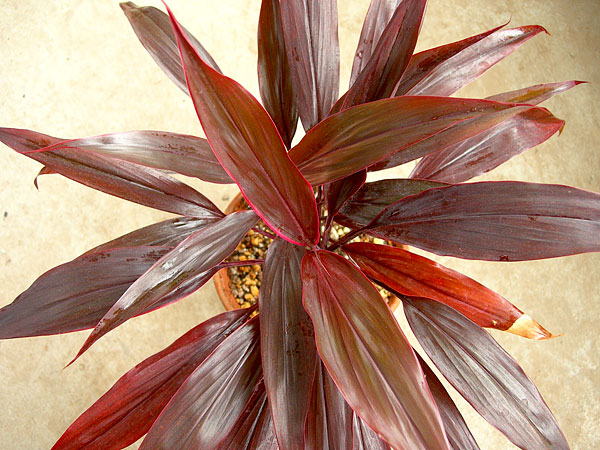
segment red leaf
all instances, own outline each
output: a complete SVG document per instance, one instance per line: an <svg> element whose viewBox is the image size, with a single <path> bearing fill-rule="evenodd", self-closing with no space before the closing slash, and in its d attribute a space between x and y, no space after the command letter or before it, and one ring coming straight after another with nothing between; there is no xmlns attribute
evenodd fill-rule
<svg viewBox="0 0 600 450"><path fill-rule="evenodd" d="M414 246L437 254L469 259L479 259L497 261L516 261L548 258L588 252L600 251L600 194L565 186L506 181L471 183L431 189L399 201L386 208L368 227L372 232L387 239Z"/></svg>
<svg viewBox="0 0 600 450"><path fill-rule="evenodd" d="M313 322L318 351L328 371L348 403L365 422L393 447L404 449L449 449L438 413L415 355L389 308L374 287L354 265L342 257L331 252L318 251L305 254L302 265L303 293L304 305Z"/></svg>
<svg viewBox="0 0 600 450"><path fill-rule="evenodd" d="M343 104L342 109L372 101L390 97L394 92L396 85L407 67L416 44L427 1L423 0L404 0L399 4L382 33L373 52L347 93Z"/></svg>
<svg viewBox="0 0 600 450"><path fill-rule="evenodd" d="M413 56L396 90L395 95L430 95L447 96L451 95L477 78L494 65L511 54L528 40L541 32L547 32L542 26L533 25L504 30L500 30L503 26L493 29L481 34L467 39L424 51Z"/></svg>
<svg viewBox="0 0 600 450"><path fill-rule="evenodd" d="M304 448L304 424L308 408L309 394L313 380L316 351L311 322L302 305L301 261L306 249L277 238L271 243L264 263L259 302L261 319L261 347L263 371L278 443L280 450Z"/></svg>
<svg viewBox="0 0 600 450"><path fill-rule="evenodd" d="M414 299L405 304L405 312L411 328L430 358L446 378L485 419L502 432L515 444L521 448L530 450L555 449L567 450L569 447L555 419L532 382L513 358L500 347L485 331L453 309L438 302L424 299Z"/></svg>
<svg viewBox="0 0 600 450"><path fill-rule="evenodd" d="M120 5L138 38L154 60L165 73L182 91L189 95L176 41L169 18L165 13L153 7L139 7L131 2L124 2ZM198 41L188 31L184 29L185 34L196 51L213 69L220 71L216 63L210 55Z"/></svg>
<svg viewBox="0 0 600 450"><path fill-rule="evenodd" d="M338 96L339 84L339 49L337 23L337 0L290 0L280 1L283 32L294 91L297 99L299 114L305 130L309 130L326 117Z"/></svg>
<svg viewBox="0 0 600 450"><path fill-rule="evenodd" d="M147 206L181 215L204 218L218 218L223 216L222 212L207 198L187 185L165 174L161 171L105 156L89 150L83 151L69 148L47 147L57 144L57 139L34 131L18 129L0 128L0 140L14 150L43 164L49 169L64 176L87 186L118 197Z"/></svg>
<svg viewBox="0 0 600 450"><path fill-rule="evenodd" d="M114 386L81 415L66 431L54 446L52 450L80 449L117 450L132 444L146 433L169 401L188 377L213 351L224 339L245 322L250 314L250 310L238 310L221 314L210 319L195 327L165 349L140 363L117 381Z"/></svg>
<svg viewBox="0 0 600 450"><path fill-rule="evenodd" d="M324 191L327 210L327 226L330 224L340 209L365 183L367 175L366 170L361 170L361 171L351 175L342 179L326 185Z"/></svg>
<svg viewBox="0 0 600 450"><path fill-rule="evenodd" d="M151 307L166 296L173 296L179 299L190 294L211 278L220 267L216 266L225 258L234 251L238 244L257 221L257 216L251 211L241 211L229 215L219 221L209 225L192 234L171 251L160 259L137 280L126 291L104 316L89 336L77 355L76 359L101 337L141 311Z"/></svg>
<svg viewBox="0 0 600 450"><path fill-rule="evenodd" d="M490 128L507 118L534 107L492 102L484 100L432 97L399 97L391 99L385 99L353 107L329 117L310 130L298 144L290 150L290 157L311 184L318 185L337 180L374 164L387 157L375 170L407 162L461 141Z"/></svg>
<svg viewBox="0 0 600 450"><path fill-rule="evenodd" d="M564 126L564 121L558 119L548 112L541 110L531 110L515 116L497 125L493 128L460 143L424 157L417 165L411 174L413 178L430 179L452 183L462 182L489 171L522 152L545 141ZM576 85L581 82L570 81L562 83L554 83L534 86L516 91L495 95L487 100L536 104Z"/></svg>
<svg viewBox="0 0 600 450"><path fill-rule="evenodd" d="M301 244L312 244L318 241L319 230L315 199L312 189L288 157L286 149L276 129L268 115L255 98L236 82L219 74L204 63L188 42L175 18L171 16L172 24L176 34L191 95L203 128L215 154L225 169L237 184L248 202L273 231L288 241Z"/></svg>
<svg viewBox="0 0 600 450"><path fill-rule="evenodd" d="M377 434L366 425L356 413L353 416L353 450L392 450L390 446L379 438Z"/></svg>
<svg viewBox="0 0 600 450"><path fill-rule="evenodd" d="M343 246L344 251L348 253L366 275L393 291L408 296L422 297L438 301L452 307L482 327L490 327L511 332L531 339L546 339L554 336L501 296L468 277L428 259L400 248L366 243L352 243Z"/></svg>
<svg viewBox="0 0 600 450"><path fill-rule="evenodd" d="M221 343L187 379L156 420L141 445L140 450L157 449L193 448L206 449L219 448L218 444L228 436L251 398L261 375L258 316L240 327Z"/></svg>
<svg viewBox="0 0 600 450"><path fill-rule="evenodd" d="M298 119L298 114L289 63L288 63L281 20L281 12L279 0L263 0L261 8L258 26L258 71L260 92L265 108L276 125L280 135L287 148L289 148L295 133Z"/></svg>

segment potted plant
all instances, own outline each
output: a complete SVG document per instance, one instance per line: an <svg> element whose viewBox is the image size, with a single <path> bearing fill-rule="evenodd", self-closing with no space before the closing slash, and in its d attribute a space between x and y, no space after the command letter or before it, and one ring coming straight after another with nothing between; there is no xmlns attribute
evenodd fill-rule
<svg viewBox="0 0 600 450"><path fill-rule="evenodd" d="M431 52L412 54L425 2L405 2L387 10L374 1L366 22L350 90L336 103L336 4L322 1L321 8L302 12L301 3L264 2L259 27L260 63L263 100L270 116L246 90L218 72L208 54L175 20L155 10L122 5L143 42L182 88L184 77L208 138L154 132L132 132L70 141L26 130L2 129L2 142L44 164L43 173L57 172L104 191L182 216L115 239L44 275L2 312L1 337L8 338L66 332L96 326L79 355L101 336L132 317L183 298L208 280L261 216L277 238L262 262L268 288L261 297L258 316L250 320L250 311L226 313L202 323L166 349L137 365L68 429L54 448L77 448L93 442L118 447L130 444L150 430L140 448L252 448L258 441L283 448L324 447L324 426L335 448L360 444L366 448L477 448L469 432L427 362L418 358L371 282L386 286L401 297L413 332L434 364L482 415L521 448L568 448L564 436L532 383L480 326L508 330L526 337L548 338L550 333L503 298L473 280L405 250L380 245L348 244L351 236L364 232L439 254L472 259L516 261L598 251L598 195L572 187L516 182L461 183L547 138L562 127L562 122L536 103L577 83L548 84L483 100L446 98L456 86L457 61L490 41L501 46L504 56L542 28L523 26L506 33L500 28ZM165 174L164 169L223 183L235 179L254 210L224 215L209 199ZM412 178L365 183L365 172L421 158ZM337 242L327 240L332 218L354 230ZM307 135L292 147L295 101ZM169 52L169 40L180 48L183 70ZM502 146L480 146L483 139L498 138ZM298 28L314 20L326 25ZM478 69L482 60L466 58ZM342 249L352 262L332 251ZM307 65L315 73L305 79ZM483 52L487 66L492 56Z"/></svg>

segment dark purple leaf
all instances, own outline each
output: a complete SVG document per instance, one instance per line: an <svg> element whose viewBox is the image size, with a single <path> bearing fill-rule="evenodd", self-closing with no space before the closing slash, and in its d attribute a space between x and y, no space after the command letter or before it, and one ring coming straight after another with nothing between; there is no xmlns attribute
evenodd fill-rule
<svg viewBox="0 0 600 450"><path fill-rule="evenodd" d="M299 114L305 130L309 130L326 117L338 96L339 84L339 48L337 22L337 0L289 0L280 2L283 32L294 91L296 95Z"/></svg>
<svg viewBox="0 0 600 450"><path fill-rule="evenodd" d="M383 168L407 162L461 141L490 128L509 117L534 107L493 102L484 100L432 97L399 97L391 99L385 99L353 107L329 117L308 132L296 146L290 150L290 157L311 185L319 185L342 178L390 157L382 162Z"/></svg>
<svg viewBox="0 0 600 450"><path fill-rule="evenodd" d="M452 183L462 182L489 171L522 152L545 141L564 126L564 121L558 119L548 112L541 110L530 110L515 116L476 136L432 154L426 156L417 164L410 177L425 179L432 179ZM537 104L580 83L571 81L569 82L539 85L490 97L487 100Z"/></svg>
<svg viewBox="0 0 600 450"><path fill-rule="evenodd" d="M371 283L351 262L336 254L324 250L306 253L302 263L303 295L304 305L313 322L318 351L330 375L348 403L365 422L393 447L404 449L449 449L440 417L412 348L404 336L392 312Z"/></svg>
<svg viewBox="0 0 600 450"><path fill-rule="evenodd" d="M396 90L395 95L430 95L447 96L451 95L477 78L494 65L511 54L528 40L541 32L547 32L542 26L532 25L511 29L501 30L502 26L463 40L421 52L413 56Z"/></svg>
<svg viewBox="0 0 600 450"><path fill-rule="evenodd" d="M140 450L151 450L184 448L213 449L228 436L251 398L261 374L261 364L259 342L259 324L257 316L240 327L221 343L187 379L156 420L141 445Z"/></svg>
<svg viewBox="0 0 600 450"><path fill-rule="evenodd" d="M360 417L354 413L353 418L353 450L392 450L389 445L379 438L379 436L364 423Z"/></svg>
<svg viewBox="0 0 600 450"><path fill-rule="evenodd" d="M264 106L273 120L287 148L290 147L297 127L298 115L297 107L285 45L281 20L281 12L279 0L263 0L261 8L258 26L258 75L260 91Z"/></svg>
<svg viewBox="0 0 600 450"><path fill-rule="evenodd" d="M253 211L240 211L229 215L219 221L209 225L192 234L159 260L131 285L100 321L87 339L75 359L88 349L97 339L145 309L149 308L167 296L179 299L190 294L211 278L218 269L217 265L225 258L234 251L238 244L258 220ZM197 283L200 279L202 284Z"/></svg>
<svg viewBox="0 0 600 450"><path fill-rule="evenodd" d="M309 403L309 394L313 380L316 351L311 322L302 305L301 261L306 249L277 238L270 244L264 265L259 300L261 320L261 351L264 376L278 442L281 450L304 448L304 435L303 430Z"/></svg>
<svg viewBox="0 0 600 450"><path fill-rule="evenodd" d="M435 182L411 179L388 179L364 184L362 188L346 201L335 218L335 221L349 227L356 228L360 228L367 225L385 208L395 202L407 196L416 194L431 188L444 186L444 184Z"/></svg>
<svg viewBox="0 0 600 450"><path fill-rule="evenodd" d="M90 187L121 198L147 206L181 215L203 218L216 218L224 216L221 211L207 198L187 185L167 175L161 171L125 161L116 159L91 151L55 147L47 149L49 145L56 144L56 138L29 130L0 128L0 141L18 152L43 164L49 169L66 177Z"/></svg>
<svg viewBox="0 0 600 450"><path fill-rule="evenodd" d="M497 344L488 333L452 308L435 301L424 299L414 299L405 303L405 312L411 328L426 352L440 371L457 390L485 419L502 432L518 447L529 450L568 449L568 445L555 419L531 380L526 375L516 361Z"/></svg>
<svg viewBox="0 0 600 450"><path fill-rule="evenodd" d="M234 81L219 74L204 63L188 42L175 18L171 16L194 104L207 137L215 154L225 169L237 184L248 202L272 230L285 239L294 243L311 244L318 242L319 227L315 200L312 189L289 158L285 146L267 113L253 96Z"/></svg>
<svg viewBox="0 0 600 450"><path fill-rule="evenodd" d="M189 95L176 41L168 15L156 8L148 6L140 7L131 2L124 2L120 5L138 38L142 44L163 71L182 91ZM188 31L184 29L190 43L201 57L215 70L220 71L216 63L210 55L204 48Z"/></svg>
<svg viewBox="0 0 600 450"><path fill-rule="evenodd" d="M350 198L365 184L367 174L365 169L342 179L326 185L324 191L327 210L327 226L332 221L334 217L340 209L346 202Z"/></svg>
<svg viewBox="0 0 600 450"><path fill-rule="evenodd" d="M250 309L226 312L214 317L195 327L162 351L146 359L128 372L116 382L114 386L81 415L66 431L54 446L52 450L82 449L117 450L132 444L146 433L169 401L188 377L213 351L222 341L249 318Z"/></svg>
<svg viewBox="0 0 600 450"><path fill-rule="evenodd" d="M353 412L331 378L318 356L310 397L310 406L306 420L305 436L306 440L305 450L353 450L352 420Z"/></svg>
<svg viewBox="0 0 600 450"><path fill-rule="evenodd" d="M437 254L469 259L479 259L495 261L516 261L548 258L588 252L600 251L600 194L566 186L507 181L471 183L431 189L399 201L386 208L368 227L373 233L387 239L414 246Z"/></svg>
<svg viewBox="0 0 600 450"><path fill-rule="evenodd" d="M501 296L468 277L421 256L396 247L366 243L352 243L344 245L343 249L358 265L367 276L394 292L409 296L422 297L438 301L452 307L482 327L490 327L511 332L532 339L544 339L554 337L548 331Z"/></svg>
<svg viewBox="0 0 600 450"><path fill-rule="evenodd" d="M347 93L343 104L342 109L372 101L387 98L393 95L396 85L407 67L416 44L427 1L423 0L403 0L397 7L380 37L371 55Z"/></svg>

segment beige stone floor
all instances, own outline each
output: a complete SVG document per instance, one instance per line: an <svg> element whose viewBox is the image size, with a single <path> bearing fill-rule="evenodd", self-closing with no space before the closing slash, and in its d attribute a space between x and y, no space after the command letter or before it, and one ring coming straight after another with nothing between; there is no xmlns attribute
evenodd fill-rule
<svg viewBox="0 0 600 450"><path fill-rule="evenodd" d="M165 130L202 134L190 101L166 78L142 49L114 0L0 0L0 126L33 129L60 137L77 137L135 129ZM431 0L419 43L419 50L459 39L493 27L510 19L513 26L540 23L552 34L538 36L461 93L477 98L542 82L576 79L591 81L544 104L568 123L563 134L507 163L484 179L507 179L566 184L600 192L599 102L600 70L600 2L596 0ZM103 338L74 365L63 370L85 339L87 332L0 342L0 448L6 450L34 450L50 448L66 427L125 371L221 309L212 284L180 303L131 321ZM532 377L563 428L573 449L588 450L600 447L600 356L597 325L600 316L599 255L581 255L559 259L509 264L442 260L504 295L551 330L565 336L550 341L533 342L510 335L494 334ZM134 229L166 218L166 214L109 197L55 175L42 177L38 193L32 182L41 165L0 146L0 307L9 303L46 270L74 258L89 248ZM171 0L171 6L182 22L204 43L224 71L256 94L256 22L259 0ZM351 59L369 0L339 0L343 85L347 83ZM483 449L515 448L460 401L466 417ZM222 207L234 195L235 189L192 183Z"/></svg>

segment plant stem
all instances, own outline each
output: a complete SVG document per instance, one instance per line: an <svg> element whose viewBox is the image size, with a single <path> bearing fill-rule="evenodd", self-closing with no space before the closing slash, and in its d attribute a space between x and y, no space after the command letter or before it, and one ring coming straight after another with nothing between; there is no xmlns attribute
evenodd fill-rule
<svg viewBox="0 0 600 450"><path fill-rule="evenodd" d="M276 239L276 235L273 234L265 230L262 230L256 227L253 227L252 229L253 231L271 239Z"/></svg>
<svg viewBox="0 0 600 450"><path fill-rule="evenodd" d="M234 261L225 261L220 264L220 266L224 268L227 267L233 267L251 265L262 264L264 263L264 259L252 259L254 260Z"/></svg>
<svg viewBox="0 0 600 450"><path fill-rule="evenodd" d="M333 251L351 240L362 233L366 227L363 227L350 232L342 237L339 241L335 242L330 246L327 248L329 251Z"/></svg>

